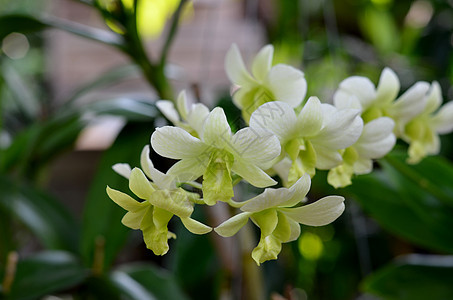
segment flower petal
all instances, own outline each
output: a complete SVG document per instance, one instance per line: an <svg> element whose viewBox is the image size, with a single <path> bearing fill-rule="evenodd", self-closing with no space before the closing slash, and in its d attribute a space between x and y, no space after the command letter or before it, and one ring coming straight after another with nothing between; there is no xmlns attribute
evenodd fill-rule
<svg viewBox="0 0 453 300"><path fill-rule="evenodd" d="M188 217L192 214L193 210L193 204L188 200L188 196L186 192L181 189L169 191L170 190L158 190L156 191L148 197L148 201L154 206L161 209L169 212L181 218Z"/></svg>
<svg viewBox="0 0 453 300"><path fill-rule="evenodd" d="M441 134L445 134L450 133L453 129L453 101L450 101L441 107L441 108L437 113L432 119L432 123L437 133Z"/></svg>
<svg viewBox="0 0 453 300"><path fill-rule="evenodd" d="M268 236L272 234L272 233L275 229L278 223L278 217L277 210L275 209L269 209L271 210L266 210L262 211L252 214L251 218L254 223L258 226L260 227L261 232L261 236Z"/></svg>
<svg viewBox="0 0 453 300"><path fill-rule="evenodd" d="M374 84L366 77L358 76L353 76L346 79L341 82L339 88L343 91L352 96L356 96L360 102L364 111L372 104L376 97L376 92Z"/></svg>
<svg viewBox="0 0 453 300"><path fill-rule="evenodd" d="M320 145L326 148L333 149L344 149L355 143L362 133L363 126L363 122L359 115L360 111L355 109L341 109L343 110L336 109L332 111L333 106L326 104L322 104L322 108L326 111L324 118L325 122L323 129L315 136L309 139L313 144Z"/></svg>
<svg viewBox="0 0 453 300"><path fill-rule="evenodd" d="M362 105L358 99L357 96L350 94L350 93L343 90L337 90L334 95L333 98L335 107L339 109L358 109L362 112L363 111L362 106Z"/></svg>
<svg viewBox="0 0 453 300"><path fill-rule="evenodd" d="M173 102L168 100L160 100L156 102L157 109L158 108L165 117L175 125L180 121L178 112L177 111L174 106Z"/></svg>
<svg viewBox="0 0 453 300"><path fill-rule="evenodd" d="M131 173L131 175L129 181L129 187L132 192L140 198L143 199L148 199L151 194L155 192L155 190L152 186L149 181L146 177L142 170L138 168L134 168Z"/></svg>
<svg viewBox="0 0 453 300"><path fill-rule="evenodd" d="M143 149L141 153L140 160L141 167L144 172L158 187L162 189L171 187L168 184L172 183L168 181L168 176L155 168L150 158L150 149L149 145L146 145Z"/></svg>
<svg viewBox="0 0 453 300"><path fill-rule="evenodd" d="M181 220L185 227L192 233L201 235L204 234L208 233L213 230L212 229L212 228L200 222L189 217L185 218L181 218Z"/></svg>
<svg viewBox="0 0 453 300"><path fill-rule="evenodd" d="M327 196L311 204L305 205L301 207L296 208L292 208L280 209L290 218L291 218L297 222L305 225L314 226L321 226L326 225L332 222L340 216L343 212L345 208L344 202L344 198L340 196Z"/></svg>
<svg viewBox="0 0 453 300"><path fill-rule="evenodd" d="M267 45L261 49L258 53L253 60L252 65L252 73L255 78L259 81L263 81L268 73L272 66L272 61L273 57L274 49L272 45Z"/></svg>
<svg viewBox="0 0 453 300"><path fill-rule="evenodd" d="M384 68L381 74L378 86L376 92L376 102L380 102L389 103L393 101L397 96L400 89L400 83L398 78L395 72L389 68Z"/></svg>
<svg viewBox="0 0 453 300"><path fill-rule="evenodd" d="M208 147L203 142L189 134L188 132L178 127L165 126L163 127L157 128L151 137L151 144L153 148L159 155L170 158L177 159L196 157L205 151Z"/></svg>
<svg viewBox="0 0 453 300"><path fill-rule="evenodd" d="M442 103L442 93L441 88L438 82L434 81L431 85L429 92L428 92L426 105L423 112L425 114L430 114L437 110Z"/></svg>
<svg viewBox="0 0 453 300"><path fill-rule="evenodd" d="M187 119L188 112L187 107L188 107L187 98L185 90L183 90L179 93L176 104L180 115L181 115L182 119Z"/></svg>
<svg viewBox="0 0 453 300"><path fill-rule="evenodd" d="M200 137L202 131L203 125L204 122L209 114L209 110L204 104L198 103L197 104L193 104L187 116L187 122L197 133Z"/></svg>
<svg viewBox="0 0 453 300"><path fill-rule="evenodd" d="M150 207L151 205L147 202L142 202L143 204L140 209L140 210L132 212L132 211L129 212L125 214L121 221L123 225L124 225L132 229L140 229L140 225L146 212Z"/></svg>
<svg viewBox="0 0 453 300"><path fill-rule="evenodd" d="M297 69L287 65L279 64L273 67L272 67L267 76L264 83L265 87L271 91L277 101L281 101L286 103L292 107L297 107L302 102L305 97L307 89L307 84L303 72Z"/></svg>
<svg viewBox="0 0 453 300"><path fill-rule="evenodd" d="M321 105L321 103L317 97L310 97L297 118L297 129L301 136L312 136L317 134L321 130L323 123L323 115Z"/></svg>
<svg viewBox="0 0 453 300"><path fill-rule="evenodd" d="M222 108L216 107L208 116L205 121L203 126L202 139L207 145L212 146L218 148L223 148L224 145L230 141L231 137L231 129L229 125L225 114Z"/></svg>
<svg viewBox="0 0 453 300"><path fill-rule="evenodd" d="M316 154L316 163L315 165L317 169L323 170L327 170L337 166L342 163L342 157L338 150L326 148L327 147L320 146L313 144Z"/></svg>
<svg viewBox="0 0 453 300"><path fill-rule="evenodd" d="M126 178L127 179L129 179L131 171L131 168L129 164L125 163L118 163L114 165L113 164L112 168L116 173Z"/></svg>
<svg viewBox="0 0 453 300"><path fill-rule="evenodd" d="M360 175L364 174L368 174L372 171L373 167L373 163L371 159L361 158L360 158L354 163L353 168L353 170L355 174Z"/></svg>
<svg viewBox="0 0 453 300"><path fill-rule="evenodd" d="M240 176L248 182L256 187L264 188L276 184L277 182L271 178L271 177L258 167L254 165L241 160L235 160L232 167L232 171Z"/></svg>
<svg viewBox="0 0 453 300"><path fill-rule="evenodd" d="M280 155L281 149L279 139L273 134L271 132L260 129L255 129L248 127L240 130L232 137L230 146L229 144L230 151L235 157L239 157L244 160L252 164L266 168L271 166L267 164Z"/></svg>
<svg viewBox="0 0 453 300"><path fill-rule="evenodd" d="M286 241L284 242L289 242L297 240L299 238L301 231L300 224L292 219L291 218L287 218L287 220L290 226L291 231L289 239Z"/></svg>
<svg viewBox="0 0 453 300"><path fill-rule="evenodd" d="M270 131L277 136L282 144L297 135L296 120L296 115L293 109L286 103L279 101L264 103L257 110L252 113L250 120L250 127L254 129L264 128Z"/></svg>
<svg viewBox="0 0 453 300"><path fill-rule="evenodd" d="M293 185L289 188L280 188L276 189L270 188L266 188L264 192L253 198L244 202L245 203L241 208L242 211L251 212L257 212L265 210L274 207L278 207L282 206L293 205L303 200L310 188L310 178L308 175L304 175Z"/></svg>
<svg viewBox="0 0 453 300"><path fill-rule="evenodd" d="M124 193L117 190L113 189L108 186L107 185L106 191L111 200L112 200L118 205L124 209L128 211L137 211L141 209L141 204L130 196Z"/></svg>
<svg viewBox="0 0 453 300"><path fill-rule="evenodd" d="M396 142L396 138L394 134L393 135L394 121L387 117L381 117L371 121L365 125L361 136L357 142L354 146L358 153L360 157L364 158L373 159L380 158L387 154L394 146Z"/></svg>
<svg viewBox="0 0 453 300"><path fill-rule="evenodd" d="M175 177L175 182L186 182L194 180L198 178L203 175L208 165L209 159L209 152L205 155L201 154L198 158L183 159L172 166L166 173Z"/></svg>
<svg viewBox="0 0 453 300"><path fill-rule="evenodd" d="M225 221L215 228L214 229L215 232L224 237L229 237L235 235L247 222L251 214L251 213L247 212L243 212L243 213L238 214Z"/></svg>
<svg viewBox="0 0 453 300"><path fill-rule="evenodd" d="M395 101L390 111L391 116L396 122L404 124L406 123L422 112L425 107L426 103L426 93L428 92L430 85L426 82L417 82Z"/></svg>
<svg viewBox="0 0 453 300"><path fill-rule="evenodd" d="M228 51L226 55L224 68L230 81L237 85L241 86L249 84L253 84L255 82L254 80L246 69L241 55L239 50L236 44L233 44Z"/></svg>

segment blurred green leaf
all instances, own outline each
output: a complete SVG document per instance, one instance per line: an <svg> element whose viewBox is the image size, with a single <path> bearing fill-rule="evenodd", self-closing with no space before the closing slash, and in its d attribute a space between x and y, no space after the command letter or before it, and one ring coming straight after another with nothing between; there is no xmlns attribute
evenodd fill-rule
<svg viewBox="0 0 453 300"><path fill-rule="evenodd" d="M0 205L3 211L5 211L19 219L21 223L25 224L30 231L34 233L45 247L52 249L62 249L77 252L77 248L79 227L70 213L57 201L47 194L35 188L23 184L19 184L4 176L0 176L0 190L2 191L0 197Z"/></svg>
<svg viewBox="0 0 453 300"><path fill-rule="evenodd" d="M377 295L384 299L393 300L414 300L437 299L453 299L453 290L452 286L453 278L453 256L447 256L421 255L411 254L397 259L393 262L385 267L377 271L365 279L362 287L365 292Z"/></svg>
<svg viewBox="0 0 453 300"><path fill-rule="evenodd" d="M188 299L176 282L173 276L168 272L149 264L139 264L135 265L123 266L118 271L114 271L111 275L111 279L124 294L128 295L130 299L134 300L155 299L161 300L172 299L176 299L181 300Z"/></svg>
<svg viewBox="0 0 453 300"><path fill-rule="evenodd" d="M105 73L101 75L95 80L89 83L78 88L74 91L72 96L64 103L63 109L73 104L73 102L82 96L91 91L97 88L104 87L116 82L124 78L128 77L132 75L139 75L139 70L137 66L128 64L129 65L122 65L118 67L114 67Z"/></svg>
<svg viewBox="0 0 453 300"><path fill-rule="evenodd" d="M117 174L111 169L112 165L119 163L126 162L134 166L139 166L139 159L142 148L149 142L149 138L152 131L152 124L146 123L128 123L123 129L112 146L104 153L99 164L99 168L93 179L88 195L83 216L83 223L81 245L81 251L84 261L89 265L93 265L96 255L96 260L102 258L101 262L97 261L96 264L100 264L99 268L104 269L110 266L119 250L121 249L128 235L129 229L122 224L121 220L125 213L125 211L110 200L106 193L106 187L107 185L125 192L129 191L128 184L128 180Z"/></svg>
<svg viewBox="0 0 453 300"><path fill-rule="evenodd" d="M408 179L388 164L384 164L384 169L380 171L374 171L373 174L360 176L353 180L353 184L344 190L353 195L353 198L379 223L385 228L395 234L407 239L416 244L432 249L453 253L453 237L451 234L451 228L453 228L452 208L448 206L421 187Z"/></svg>
<svg viewBox="0 0 453 300"><path fill-rule="evenodd" d="M74 286L82 282L87 276L89 271L83 267L77 259L69 253L61 251L46 251L19 261L13 284L9 295L11 299L36 299L47 294L61 291Z"/></svg>
<svg viewBox="0 0 453 300"><path fill-rule="evenodd" d="M147 121L151 120L156 117L159 113L154 104L148 101L128 98L117 98L115 99L111 99L98 101L94 102L86 107L85 109L96 113L100 115L112 115L121 116L126 118L130 121Z"/></svg>
<svg viewBox="0 0 453 300"><path fill-rule="evenodd" d="M123 48L123 42L120 37L112 32L65 20L54 17L42 17L20 14L7 14L0 17L0 39L2 39L9 34L13 32L18 32L26 34L40 31L49 27L53 27L75 34L82 37L120 48Z"/></svg>

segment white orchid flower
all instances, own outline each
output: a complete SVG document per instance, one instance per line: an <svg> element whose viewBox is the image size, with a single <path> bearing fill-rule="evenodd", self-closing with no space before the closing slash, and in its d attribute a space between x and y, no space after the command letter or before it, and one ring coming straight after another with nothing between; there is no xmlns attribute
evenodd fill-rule
<svg viewBox="0 0 453 300"><path fill-rule="evenodd" d="M123 208L128 211L122 219L122 223L126 226L132 229L140 229L143 233L143 237L147 247L153 251L156 255L163 255L169 251L168 239L176 236L169 231L167 225L171 218L175 215L179 217L186 228L191 232L195 234L204 234L209 232L213 229L191 218L190 217L193 211L193 201L197 202L198 194L191 193L175 186L174 181L174 177L166 175L155 169L149 157L149 147L147 146L142 150L141 161L143 171L137 167L131 170L127 164L120 164L115 165L114 169L129 179L129 188L137 197L145 201L140 202L128 195L117 190L107 187L107 193L114 202ZM150 182L148 178L152 179L155 182Z"/></svg>
<svg viewBox="0 0 453 300"><path fill-rule="evenodd" d="M339 150L347 148L356 142L362 133L363 123L359 115L359 109L344 109L340 110L329 104L322 104L317 97L310 97L298 116L288 104L278 101L266 103L258 108L252 115L250 121L250 127L254 129L267 129L277 136L285 153L281 152L283 157L286 153L293 162L288 173L288 178L282 178L291 184L298 180L305 172L314 177L315 169L328 170L342 163L342 157Z"/></svg>
<svg viewBox="0 0 453 300"><path fill-rule="evenodd" d="M409 153L408 163L417 163L422 160L425 156L438 154L440 150L440 143L439 134L447 134L453 131L453 101L447 103L440 108L442 101L442 95L440 86L437 82L433 82L430 90L426 98L426 104L422 112L408 123L403 130L402 139L410 144L408 153Z"/></svg>
<svg viewBox="0 0 453 300"><path fill-rule="evenodd" d="M240 88L233 95L233 102L241 109L244 120L248 122L251 114L261 105L270 101L282 101L294 108L301 104L306 94L307 86L303 72L288 65L280 64L272 66L272 62L274 49L272 45L268 45L262 48L253 60L251 69L252 75L247 71L238 48L234 43L226 54L225 63L225 69L230 81Z"/></svg>
<svg viewBox="0 0 453 300"><path fill-rule="evenodd" d="M340 187L344 187L351 184L351 179L354 174L358 175L371 173L373 166L372 160L380 158L386 155L395 146L396 138L393 133L394 121L387 117L380 117L365 124L360 138L351 146L344 150L342 155L344 163L330 170L328 174L328 183L336 188Z"/></svg>
<svg viewBox="0 0 453 300"><path fill-rule="evenodd" d="M396 99L400 89L400 83L398 77L390 68L386 68L382 71L377 88L374 85L368 78L359 76L353 76L346 79L341 82L339 88L334 95L334 103L337 108L359 108L361 111L361 115L365 123L382 116L387 116L393 119L396 124L394 129L397 136L401 136L402 130L409 121L417 115L421 113L426 103L425 97L430 85L426 82L417 82L402 95Z"/></svg>
<svg viewBox="0 0 453 300"><path fill-rule="evenodd" d="M154 150L162 156L180 160L168 170L167 174L179 177L179 181L193 180L203 175L203 199L209 205L213 205L218 201L227 201L233 197L232 171L256 187L266 187L277 183L261 169L270 167L269 163L280 154L280 145L277 137L268 131L243 128L233 135L223 110L216 107L207 117L201 130L200 138L196 138L181 128L168 126L157 128L151 137L151 143Z"/></svg>
<svg viewBox="0 0 453 300"><path fill-rule="evenodd" d="M243 212L227 220L214 229L221 236L228 237L237 233L247 222L249 218L261 229L261 237L258 246L252 251L252 256L258 265L268 260L276 259L281 250L282 243L290 242L296 240L300 235L300 224L312 226L321 226L329 224L338 218L344 210L344 198L340 196L331 196L325 197L313 203L300 206L309 190L311 183L309 175L305 174L293 185L289 188L280 188L278 189L268 188L261 194L253 198L242 203L241 209Z"/></svg>
<svg viewBox="0 0 453 300"><path fill-rule="evenodd" d="M156 105L165 117L175 125L175 126L180 127L191 133L194 136L198 137L201 131L203 123L209 113L209 110L204 104L200 103L193 104L189 107L186 93L184 90L179 93L177 100L177 110L172 101L164 100L160 100L156 102Z"/></svg>

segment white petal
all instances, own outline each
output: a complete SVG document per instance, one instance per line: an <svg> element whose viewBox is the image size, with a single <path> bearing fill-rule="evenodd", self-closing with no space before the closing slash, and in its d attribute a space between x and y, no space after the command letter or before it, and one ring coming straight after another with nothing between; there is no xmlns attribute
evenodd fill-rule
<svg viewBox="0 0 453 300"><path fill-rule="evenodd" d="M395 72L389 68L385 68L382 72L380 78L378 86L376 92L377 92L376 97L376 101L388 103L392 102L397 96L400 89L400 83L398 78Z"/></svg>
<svg viewBox="0 0 453 300"><path fill-rule="evenodd" d="M267 164L280 155L281 150L280 143L277 137L273 134L271 132L260 129L255 129L248 127L240 130L232 137L230 147L229 145L230 151L235 157L239 157L249 163L254 164L260 167L271 167Z"/></svg>
<svg viewBox="0 0 453 300"><path fill-rule="evenodd" d="M311 226L321 226L326 225L332 222L340 216L343 212L345 208L344 202L344 198L340 196L327 196L311 204L305 205L301 207L295 208L291 208L281 209L288 217L294 220L299 223Z"/></svg>
<svg viewBox="0 0 453 300"><path fill-rule="evenodd" d="M224 112L222 108L216 107L208 116L203 124L202 139L207 145L219 148L222 148L225 144L229 142L231 138L231 130Z"/></svg>
<svg viewBox="0 0 453 300"><path fill-rule="evenodd" d="M288 182L289 171L291 167L292 163L292 161L287 157L286 157L280 161L272 166L272 168L278 175L281 179L282 181L284 186L287 186Z"/></svg>
<svg viewBox="0 0 453 300"><path fill-rule="evenodd" d="M187 116L187 123L199 134L197 135L201 135L203 126L203 124L209 114L209 110L204 104L198 103L197 104L193 104Z"/></svg>
<svg viewBox="0 0 453 300"><path fill-rule="evenodd" d="M112 168L116 173L128 179L129 179L131 171L131 168L129 164L125 163L118 163L114 165L113 164Z"/></svg>
<svg viewBox="0 0 453 300"><path fill-rule="evenodd" d="M205 151L209 147L203 143L203 142L189 134L188 132L178 127L165 126L163 127L157 128L151 137L151 144L153 148L159 155L170 158L177 159L196 157Z"/></svg>
<svg viewBox="0 0 453 300"><path fill-rule="evenodd" d="M256 111L252 113L249 124L251 128L263 128L268 130L277 136L282 144L292 138L297 134L296 121L297 119L294 110L286 103L278 101L266 103L260 106Z"/></svg>
<svg viewBox="0 0 453 300"><path fill-rule="evenodd" d="M336 109L333 113L328 113L324 115L325 123L324 127L320 133L310 139L314 145L316 144L331 149L344 149L355 143L362 133L363 126L363 122L359 115L359 111L355 109L344 109L340 110ZM331 111L333 106L326 104L322 104L323 109Z"/></svg>
<svg viewBox="0 0 453 300"><path fill-rule="evenodd" d="M187 218L181 218L181 220L185 227L192 233L202 235L200 234L205 234L210 232L211 230L212 232L212 228L200 222L189 217L185 217Z"/></svg>
<svg viewBox="0 0 453 300"><path fill-rule="evenodd" d="M294 108L298 106L302 102L305 97L307 89L307 84L303 72L297 69L287 65L280 64L271 68L266 79L264 83L265 87L273 93L275 100L284 102L288 104Z"/></svg>
<svg viewBox="0 0 453 300"><path fill-rule="evenodd" d="M246 224L251 214L252 213L245 212L238 214L227 220L215 228L214 227L214 231L218 233L220 236L227 237L233 236L235 234Z"/></svg>
<svg viewBox="0 0 453 300"><path fill-rule="evenodd" d="M360 102L364 110L368 108L376 98L376 92L374 84L366 77L357 76L353 76L343 80L340 84L340 90L344 91L350 95L356 96Z"/></svg>
<svg viewBox="0 0 453 300"><path fill-rule="evenodd" d="M155 190L150 183L141 169L137 168L134 168L131 173L131 175L129 181L129 187L132 192L140 198L143 199L148 199L149 197Z"/></svg>
<svg viewBox="0 0 453 300"><path fill-rule="evenodd" d="M322 170L327 170L335 167L342 163L342 157L338 150L332 149L327 148L313 144L314 147L316 152L316 168Z"/></svg>
<svg viewBox="0 0 453 300"><path fill-rule="evenodd" d="M425 107L427 98L425 98L426 94L429 89L429 84L426 82L417 82L402 95L397 99L391 109L391 113L393 118L398 122L405 123L409 121L416 116L422 112Z"/></svg>
<svg viewBox="0 0 453 300"><path fill-rule="evenodd" d="M371 172L373 168L373 163L371 159L361 158L360 158L354 163L353 167L354 173L358 175L365 174L367 174Z"/></svg>
<svg viewBox="0 0 453 300"><path fill-rule="evenodd" d="M175 177L175 182L186 182L194 180L200 177L205 171L207 167L209 161L209 157L201 155L201 156L195 158L183 159L175 164L168 170L167 174Z"/></svg>
<svg viewBox="0 0 453 300"><path fill-rule="evenodd" d="M156 105L163 115L174 124L176 124L180 121L178 112L177 112L172 101L164 100L160 100L156 102Z"/></svg>
<svg viewBox="0 0 453 300"><path fill-rule="evenodd" d="M253 84L255 81L248 72L245 67L242 57L236 44L233 44L228 51L226 55L224 68L230 81L237 85L241 86L249 84Z"/></svg>
<svg viewBox="0 0 453 300"><path fill-rule="evenodd" d="M277 182L271 178L271 177L258 167L254 165L245 162L241 160L235 160L232 167L232 171L240 176L248 182L256 187L264 188L276 184Z"/></svg>
<svg viewBox="0 0 453 300"><path fill-rule="evenodd" d="M149 156L150 154L150 149L149 145L146 145L143 149L141 153L140 160L140 162L142 169L147 176L155 183L161 188L163 188L161 183L162 183L167 180L166 179L167 175L161 172L155 168Z"/></svg>
<svg viewBox="0 0 453 300"><path fill-rule="evenodd" d="M268 73L272 66L272 61L273 57L274 49L272 45L268 45L264 47L263 47L255 57L253 60L252 65L252 73L255 78L259 81L263 81L266 76Z"/></svg>
<svg viewBox="0 0 453 300"><path fill-rule="evenodd" d="M187 119L188 112L187 107L188 107L187 98L185 90L184 90L179 93L176 104L177 104L177 108L182 118L183 119Z"/></svg>
<svg viewBox="0 0 453 300"><path fill-rule="evenodd" d="M337 90L333 96L334 102L335 107L339 109L358 109L362 112L362 106L360 102L357 97L357 96L350 94L350 93L343 90Z"/></svg>
<svg viewBox="0 0 453 300"><path fill-rule="evenodd" d="M435 128L436 128L436 132L440 134L445 134L450 133L453 129L453 101L450 101L441 107L441 108L432 119L432 122Z"/></svg>
<svg viewBox="0 0 453 300"><path fill-rule="evenodd" d="M423 113L428 114L432 113L437 110L442 103L442 95L441 88L438 82L434 81L431 85L429 92L428 92L426 105L424 109Z"/></svg>
<svg viewBox="0 0 453 300"><path fill-rule="evenodd" d="M305 136L312 136L316 134L321 130L323 123L323 115L321 105L321 103L317 97L310 97L297 118L297 129L300 135Z"/></svg>
<svg viewBox="0 0 453 300"><path fill-rule="evenodd" d="M300 225L299 223L290 218L287 218L287 220L290 226L291 231L290 238L286 241L284 242L289 242L297 240L299 237L301 232Z"/></svg>
<svg viewBox="0 0 453 300"><path fill-rule="evenodd" d="M394 134L393 135L394 122L392 119L385 117L380 117L382 118L375 119L365 125L361 136L357 142L354 146L356 149L360 157L371 159L374 159L382 157L388 153L394 146L396 142L396 138Z"/></svg>
<svg viewBox="0 0 453 300"><path fill-rule="evenodd" d="M242 211L251 212L257 212L265 210L269 208L290 205L294 205L298 202L302 201L308 192L310 188L310 177L306 174L297 181L294 185L289 188L280 188L276 189L270 188L266 188L264 192L255 197L251 199L246 201L244 205L241 208Z"/></svg>

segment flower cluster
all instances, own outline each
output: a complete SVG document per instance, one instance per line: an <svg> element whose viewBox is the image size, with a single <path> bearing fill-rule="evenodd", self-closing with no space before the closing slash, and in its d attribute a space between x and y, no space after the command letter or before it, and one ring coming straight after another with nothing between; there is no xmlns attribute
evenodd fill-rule
<svg viewBox="0 0 453 300"><path fill-rule="evenodd" d="M394 147L397 137L409 143L409 162L416 163L426 155L439 153L439 135L453 131L453 101L439 109L442 101L439 83L419 82L398 97L400 86L396 73L387 68L383 70L377 89L368 78L355 76L345 79L334 94L333 105L321 102L317 97L313 96L304 101L307 87L303 72L287 65L272 65L273 47L269 45L263 48L252 61L251 75L246 68L237 46L233 45L226 55L225 67L227 75L235 86L233 101L239 107L248 126L233 133L222 108L216 107L211 111L202 104L189 105L185 92L181 92L174 106L172 101L160 100L156 105L173 125L156 128L151 137L151 146L158 155L178 160L165 174L157 170L150 161L150 146L145 146L141 158L141 169L124 164L115 165L114 170L128 179L130 189L142 202L108 187L107 192L111 199L127 211L122 221L128 227L141 230L147 247L157 255L164 255L168 250L168 239L175 236L167 228L168 221L176 214L187 229L196 234L207 234L212 228L191 218L195 204L213 206L220 201L238 209L238 213L213 229L221 236L233 236L250 220L261 230L260 241L251 254L257 264L277 258L283 243L295 240L300 236L300 225L321 226L331 223L341 215L345 208L343 196L328 196L308 204L306 198L316 170L328 170L328 183L335 187L349 186L352 176L372 172L373 160L384 156ZM265 188L262 193L248 200L240 201L233 186L242 180L258 188ZM198 193L190 192L182 188L188 184L199 189ZM269 188L277 184L276 177L280 177L283 187Z"/></svg>

